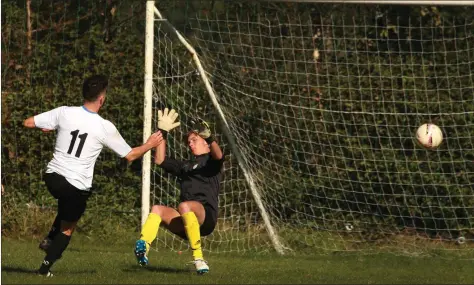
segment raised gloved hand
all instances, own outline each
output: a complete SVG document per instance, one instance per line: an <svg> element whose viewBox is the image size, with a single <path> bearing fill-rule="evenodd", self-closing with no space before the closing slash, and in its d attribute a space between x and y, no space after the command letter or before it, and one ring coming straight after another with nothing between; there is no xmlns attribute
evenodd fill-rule
<svg viewBox="0 0 474 285"><path fill-rule="evenodd" d="M199 118L192 120L193 125L192 127L192 131L196 133L201 137L209 144L216 140L214 136L212 135L209 124L203 120Z"/></svg>
<svg viewBox="0 0 474 285"><path fill-rule="evenodd" d="M178 113L173 109L169 110L168 108L165 108L164 111L159 110L158 113L158 129L162 132L164 137L166 138L167 133L180 125L180 122L175 122L178 116Z"/></svg>

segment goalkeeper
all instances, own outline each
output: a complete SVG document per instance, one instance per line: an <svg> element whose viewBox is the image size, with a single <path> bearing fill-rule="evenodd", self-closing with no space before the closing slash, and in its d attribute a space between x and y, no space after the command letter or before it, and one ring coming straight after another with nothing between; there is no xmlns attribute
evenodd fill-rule
<svg viewBox="0 0 474 285"><path fill-rule="evenodd" d="M182 161L166 156L166 138L169 131L181 124L175 121L178 115L173 109L169 112L166 107L164 111L158 111L158 127L162 134L164 139L162 143L156 147L155 158L155 163L169 173L178 177L181 190L180 203L176 209L161 205L154 205L142 229L140 239L136 242L135 253L138 263L143 266L148 264L147 255L150 245L156 237L160 224L179 237L189 241L193 256L196 269L198 274L208 273L209 269L207 263L203 258L201 247L201 236L206 236L212 233L217 223L218 211L218 196L220 187L221 175L224 158L222 151L213 136L207 123L201 120L197 121L187 135L187 141L189 148L194 156L192 160Z"/></svg>

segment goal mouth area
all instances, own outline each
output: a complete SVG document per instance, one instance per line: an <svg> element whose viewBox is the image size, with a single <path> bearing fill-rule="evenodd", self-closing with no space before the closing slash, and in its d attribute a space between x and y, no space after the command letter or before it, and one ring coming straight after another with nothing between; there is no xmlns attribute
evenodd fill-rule
<svg viewBox="0 0 474 285"><path fill-rule="evenodd" d="M225 178L222 184L220 220L216 235L205 239L210 243L230 246L216 251L233 251L231 244L235 241L239 252L269 246L282 253L305 247L326 251L339 250L369 252L377 248L394 252L409 248L414 252L423 252L430 247L462 251L456 240L464 237L471 245L473 228L472 215L469 211L473 189L468 177L474 170L466 161L474 146L470 133L474 131L472 95L472 46L469 40L474 18L465 7L454 6L380 5L339 5L307 1L286 2L270 1L239 6L239 3L221 3L211 7L192 7L184 18L185 5L157 6L154 38L154 107L171 106L186 118L198 114L214 124L211 132L220 136L219 141L230 156L225 167ZM437 150L417 146L415 134L418 126L430 121L441 128L445 137ZM160 202L168 195L180 191L160 172L154 171L151 192L153 201ZM170 141L170 153L182 158L188 157L180 139ZM180 130L175 131L176 139L185 136L192 124L186 121ZM267 233L266 243L257 237L258 228ZM443 17L454 12L455 17Z"/></svg>

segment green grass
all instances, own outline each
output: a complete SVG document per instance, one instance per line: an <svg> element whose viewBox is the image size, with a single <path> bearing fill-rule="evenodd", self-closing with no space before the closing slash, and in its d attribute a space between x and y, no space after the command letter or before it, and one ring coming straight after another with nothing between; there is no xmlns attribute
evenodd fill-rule
<svg viewBox="0 0 474 285"><path fill-rule="evenodd" d="M474 282L474 264L472 260L454 260L447 257L410 257L387 254L367 255L342 253L325 255L313 255L279 256L275 254L207 254L211 272L203 276L196 275L191 266L184 265L191 259L188 250L180 255L167 249L150 252L150 266L144 268L137 266L132 252L134 240L130 240L130 244L117 242L109 246L104 242L88 239L79 235L74 237L62 259L55 264L52 270L55 275L53 278L45 278L34 273L45 255L37 248L38 240L21 240L2 237L2 284L52 283L71 284L86 283L103 284L172 283L176 284L205 283L253 283L287 283L359 283L374 284L387 283L424 284L433 283L437 284L460 283L468 284Z"/></svg>

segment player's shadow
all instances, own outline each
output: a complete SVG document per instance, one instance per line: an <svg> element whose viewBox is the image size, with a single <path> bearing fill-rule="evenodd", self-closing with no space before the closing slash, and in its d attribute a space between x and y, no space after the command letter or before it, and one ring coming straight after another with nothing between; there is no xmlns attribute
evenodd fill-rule
<svg viewBox="0 0 474 285"><path fill-rule="evenodd" d="M6 266L2 266L1 269L1 271L7 272L24 273L36 273L37 270L24 268L16 267Z"/></svg>
<svg viewBox="0 0 474 285"><path fill-rule="evenodd" d="M123 271L128 272L136 272L140 270L147 270L152 272L169 273L185 273L190 272L190 269L165 266L145 266L143 267L136 265L129 269L123 269Z"/></svg>
<svg viewBox="0 0 474 285"><path fill-rule="evenodd" d="M33 274L37 274L37 270L33 269L22 268L20 267L2 266L0 271L9 272L22 273ZM96 270L75 270L71 271L67 271L68 274L89 274L96 273Z"/></svg>
<svg viewBox="0 0 474 285"><path fill-rule="evenodd" d="M97 273L97 271L95 270L68 270L66 271L62 271L63 272L69 274L90 274ZM55 271L52 273L54 274L54 272L59 272L57 273L62 272L60 271Z"/></svg>

